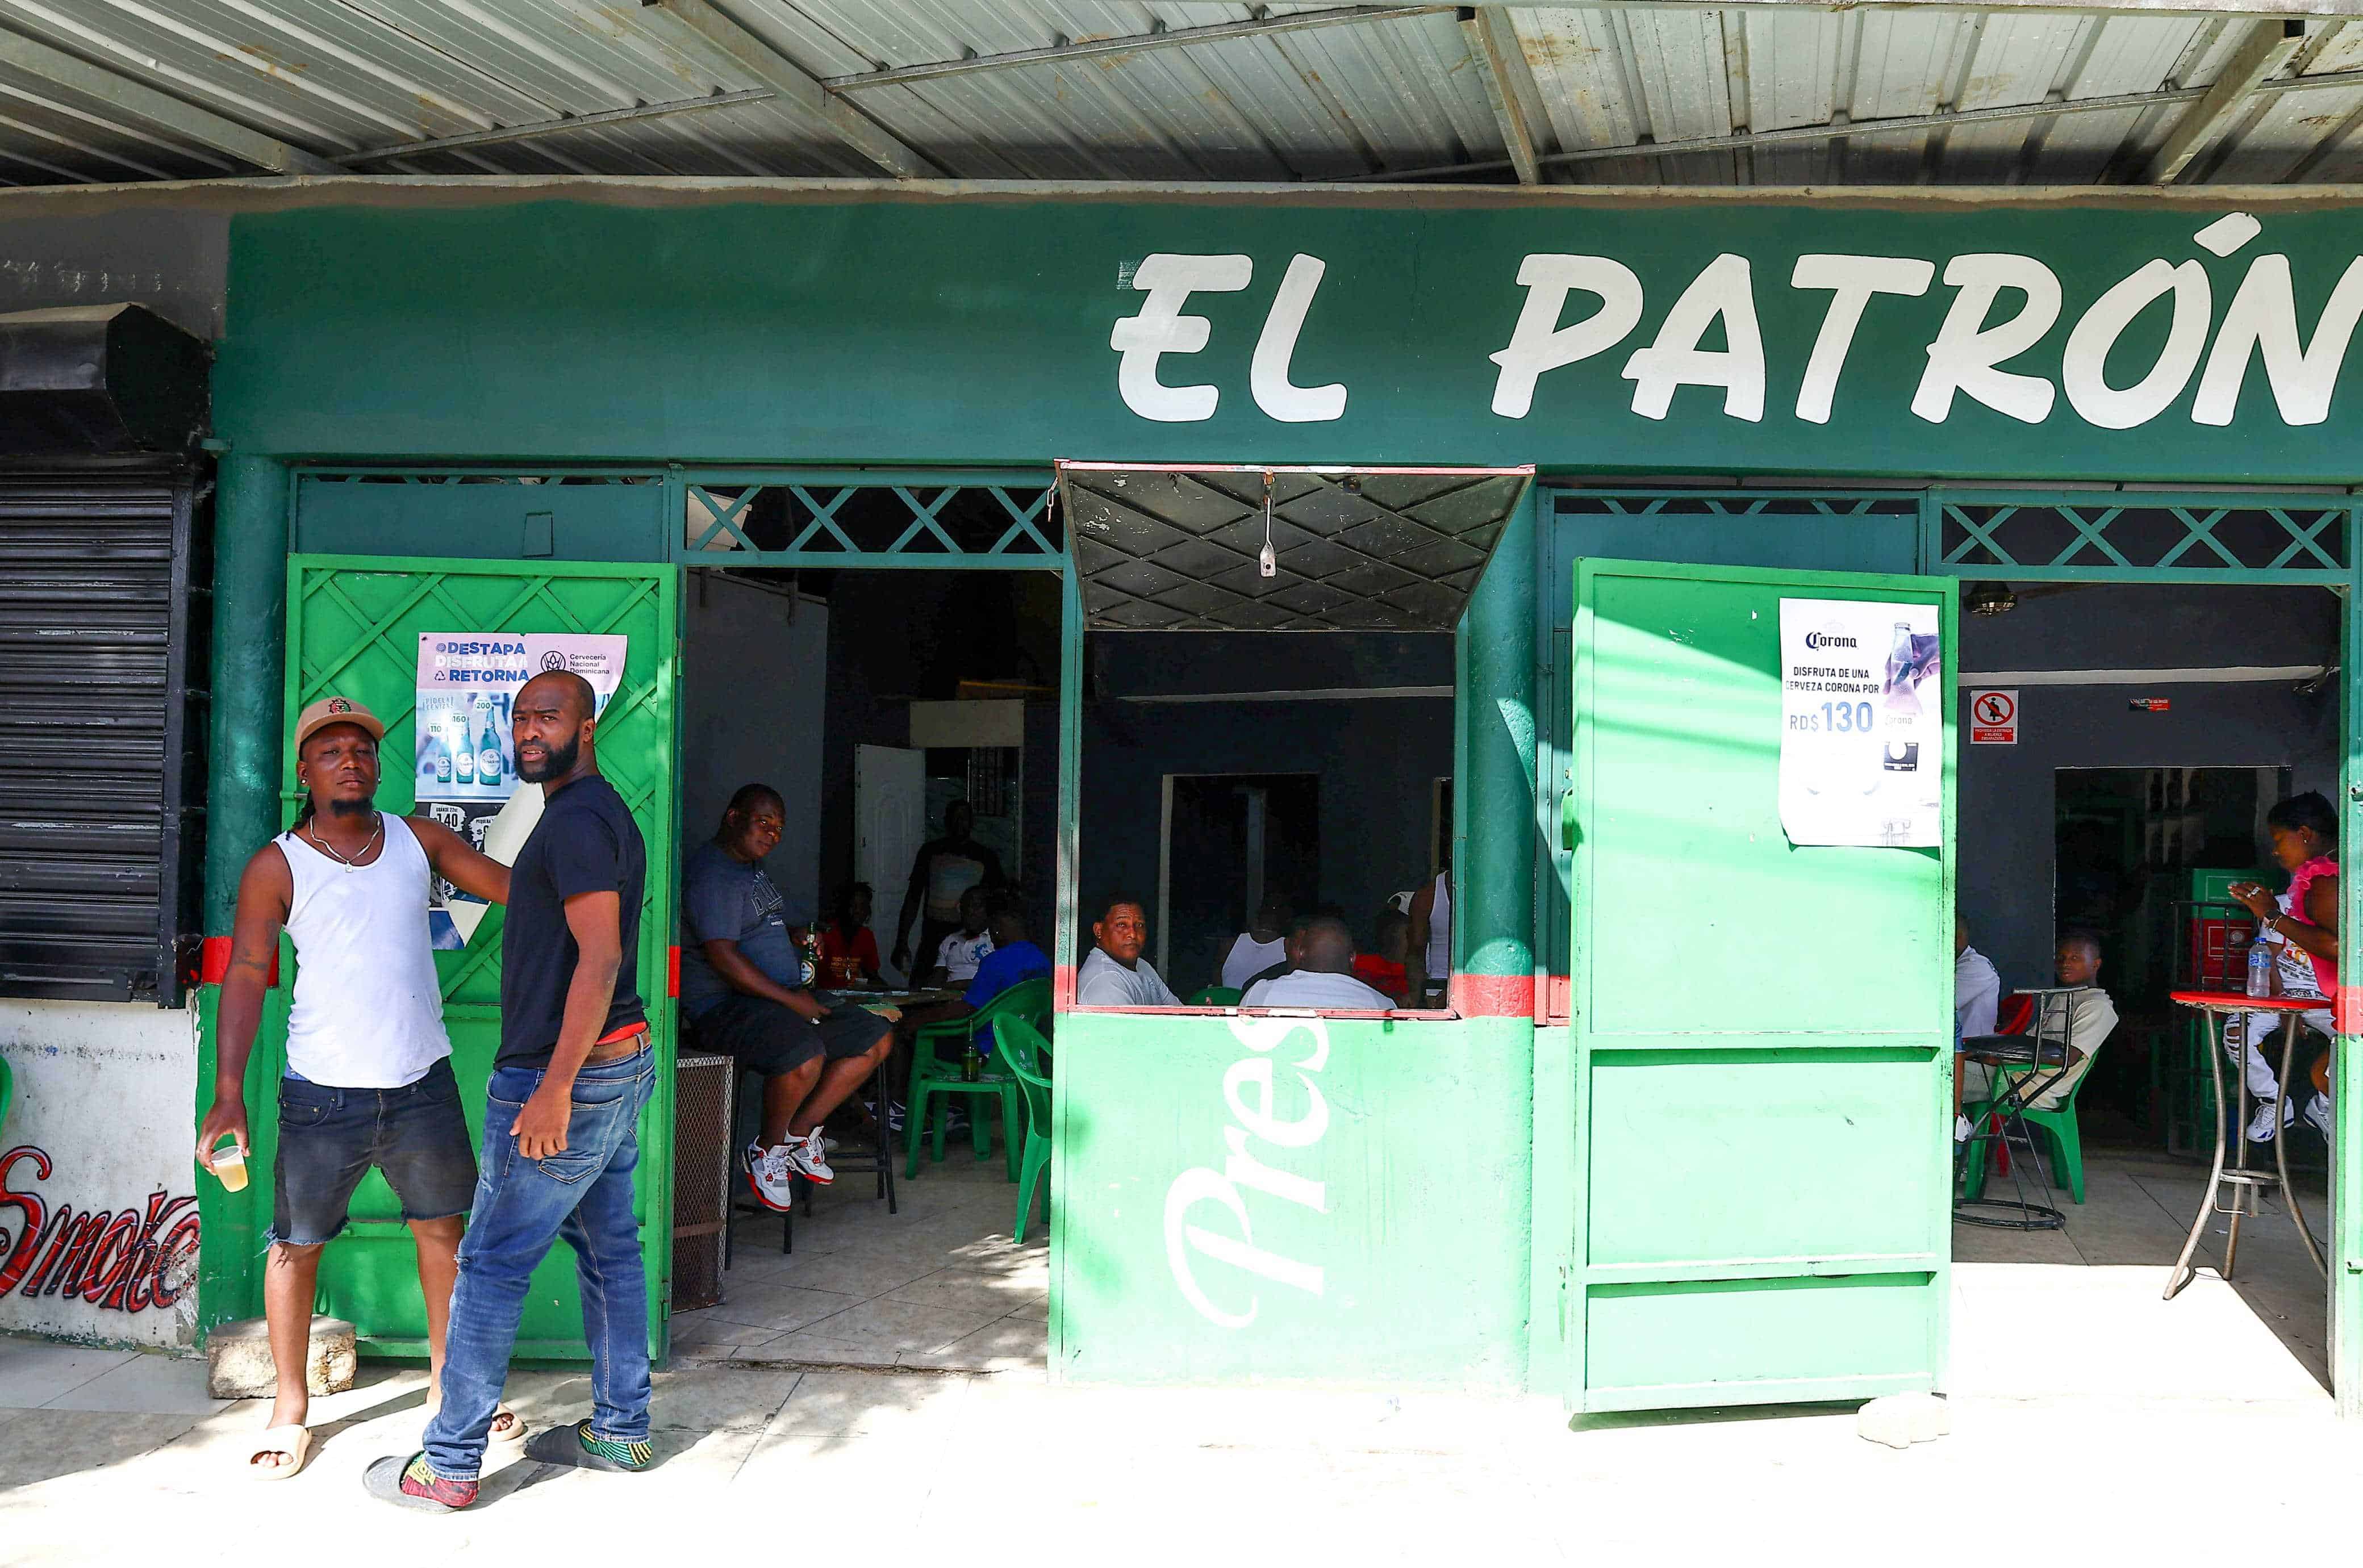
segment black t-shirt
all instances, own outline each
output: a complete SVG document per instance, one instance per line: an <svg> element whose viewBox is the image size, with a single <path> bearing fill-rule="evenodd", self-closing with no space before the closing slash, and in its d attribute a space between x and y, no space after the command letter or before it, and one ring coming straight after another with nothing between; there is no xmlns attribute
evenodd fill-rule
<svg viewBox="0 0 2363 1568"><path fill-rule="evenodd" d="M502 941L502 1034L497 1066L547 1068L561 1029L565 1000L580 953L563 913L566 898L609 889L620 895L621 965L603 1035L647 1017L638 990L638 933L646 871L645 843L617 791L604 777L594 775L574 781L551 797L514 865Z"/></svg>

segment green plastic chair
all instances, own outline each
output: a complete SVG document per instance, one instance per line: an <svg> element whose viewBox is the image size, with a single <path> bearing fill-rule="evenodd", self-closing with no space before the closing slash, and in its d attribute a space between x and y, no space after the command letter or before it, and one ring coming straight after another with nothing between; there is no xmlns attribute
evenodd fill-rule
<svg viewBox="0 0 2363 1568"><path fill-rule="evenodd" d="M2091 1074L2089 1067L2069 1088L2058 1109L2029 1108L2017 1113L2030 1129L2041 1131L2049 1145L2048 1163L2055 1177L2062 1177L2071 1201L2080 1206L2086 1198L2080 1130L2074 1103ZM1963 1197L1973 1202L1983 1197L1987 1176L1988 1140L1975 1141L1967 1154ZM1962 1113L1976 1128L2002 1109L2002 1099L1998 1096L1966 1107ZM2014 1080L2036 1070L2048 1072L2054 1069L2004 1068L2004 1073Z"/></svg>
<svg viewBox="0 0 2363 1568"><path fill-rule="evenodd" d="M921 1026L914 1035L910 1077L905 1096L906 1180L919 1176L922 1138L932 1131L932 1157L938 1164L945 1158L949 1095L960 1094L986 1097L1000 1109L1009 1180L1019 1180L1021 1111L1017 1084L991 1056L975 1082L961 1077L959 1060L978 1031L1006 1019L1047 1020L1051 1009L1050 981L1046 977L1014 985L966 1017ZM980 1160L990 1154L990 1136L980 1104L970 1115L971 1144ZM929 1099L936 1099L932 1130L929 1126ZM949 1059L938 1053L949 1046Z"/></svg>
<svg viewBox="0 0 2363 1568"><path fill-rule="evenodd" d="M1049 1223L1049 1184L1042 1179L1051 1161L1051 1085L1042 1058L1048 1043L1031 1022L1013 1018L996 1027L996 1054L1019 1084L1026 1115L1013 1241L1023 1243L1027 1219L1033 1210L1037 1184L1039 1180L1044 1224Z"/></svg>
<svg viewBox="0 0 2363 1568"><path fill-rule="evenodd" d="M1237 1007L1242 999L1243 991L1237 988L1216 986L1209 986L1203 988L1188 999L1187 1005L1194 1007Z"/></svg>

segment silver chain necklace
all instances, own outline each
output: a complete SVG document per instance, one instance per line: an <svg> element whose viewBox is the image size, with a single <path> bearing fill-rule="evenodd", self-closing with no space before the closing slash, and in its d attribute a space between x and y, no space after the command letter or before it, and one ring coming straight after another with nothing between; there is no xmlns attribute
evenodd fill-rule
<svg viewBox="0 0 2363 1568"><path fill-rule="evenodd" d="M383 833L383 813L372 812L374 825L371 838L358 850L356 858L349 859L321 839L313 824L306 824L306 834L316 845L340 864L347 874L358 869L360 860L368 856Z"/></svg>

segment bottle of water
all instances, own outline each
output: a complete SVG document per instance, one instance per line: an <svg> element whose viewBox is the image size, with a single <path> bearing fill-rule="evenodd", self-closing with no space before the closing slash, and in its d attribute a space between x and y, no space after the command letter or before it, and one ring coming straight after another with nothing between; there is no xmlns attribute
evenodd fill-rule
<svg viewBox="0 0 2363 1568"><path fill-rule="evenodd" d="M2271 993L2273 958L2270 951L2272 944L2260 929L2247 949L2246 989L2247 995L2253 998L2269 997Z"/></svg>

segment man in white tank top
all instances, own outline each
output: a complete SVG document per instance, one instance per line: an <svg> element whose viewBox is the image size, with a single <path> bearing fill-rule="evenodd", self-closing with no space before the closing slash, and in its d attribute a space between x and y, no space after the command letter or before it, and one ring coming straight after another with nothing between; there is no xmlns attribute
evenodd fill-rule
<svg viewBox="0 0 2363 1568"><path fill-rule="evenodd" d="M1450 867L1448 862L1413 897L1408 910L1407 978L1412 1007L1442 1005L1450 976L1451 955L1450 918Z"/></svg>
<svg viewBox="0 0 2363 1568"><path fill-rule="evenodd" d="M278 1389L267 1429L246 1460L257 1477L282 1478L301 1468L309 1451L306 1352L321 1248L345 1228L351 1194L372 1165L387 1176L414 1235L428 1326L431 1407L437 1398L457 1252L478 1173L452 1071L428 930L428 889L437 876L485 900L506 902L509 872L432 820L394 818L373 808L384 725L360 702L330 696L307 706L296 723L297 778L309 795L295 828L256 852L240 877L230 960L217 1009L216 1101L201 1125L198 1160L208 1171L225 1137L249 1149L245 1077L283 928L294 940L298 963L281 1079L271 1249L265 1275L265 1310ZM512 1414L509 1435L525 1436Z"/></svg>

